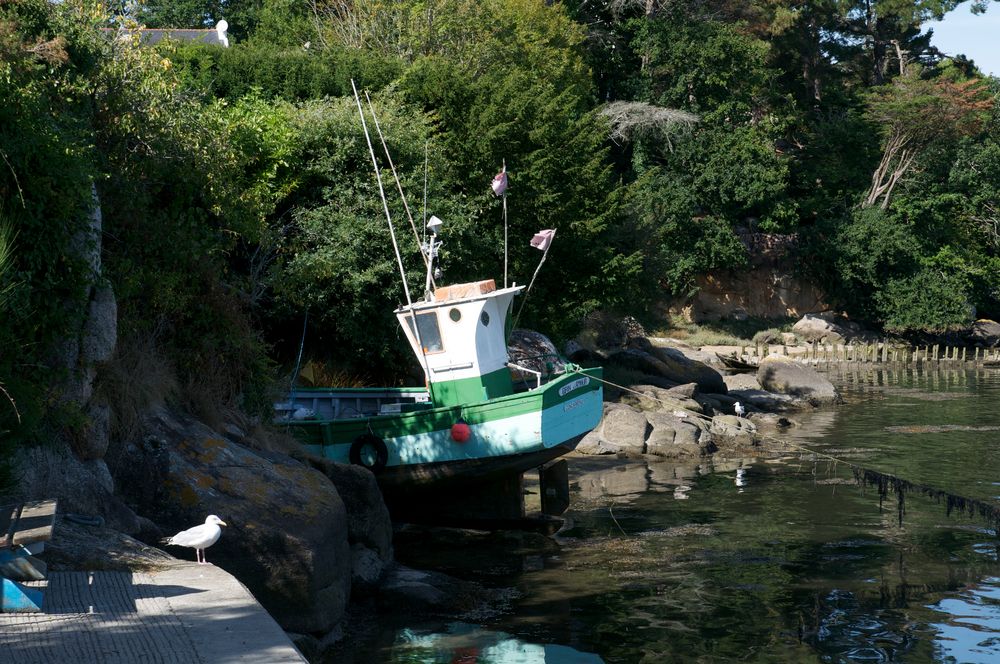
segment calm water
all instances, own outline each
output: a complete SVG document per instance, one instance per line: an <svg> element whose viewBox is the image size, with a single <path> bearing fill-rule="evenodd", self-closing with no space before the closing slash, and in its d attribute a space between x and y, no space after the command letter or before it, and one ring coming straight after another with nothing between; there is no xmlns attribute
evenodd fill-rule
<svg viewBox="0 0 1000 664"><path fill-rule="evenodd" d="M699 466L614 461L602 458L571 459L573 487L572 524L557 541L520 533L401 535L396 546L398 559L410 566L437 570L518 592L505 611L489 619L383 626L378 636L358 645L369 662L699 662L722 661L809 662L1000 662L1000 546L994 535L963 516L946 517L944 506L917 496L908 497L903 527L898 526L895 500L880 509L875 491L860 492L844 465L788 457L781 459L737 459ZM847 403L839 408L799 416L790 437L850 461L963 495L1000 502L1000 370L938 372L843 372L832 377L843 386Z"/></svg>

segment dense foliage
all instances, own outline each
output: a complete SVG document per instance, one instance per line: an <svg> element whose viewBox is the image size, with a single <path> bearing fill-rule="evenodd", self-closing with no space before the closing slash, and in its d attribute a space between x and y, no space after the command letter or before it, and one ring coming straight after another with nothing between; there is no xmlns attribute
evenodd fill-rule
<svg viewBox="0 0 1000 664"><path fill-rule="evenodd" d="M111 282L119 301L121 346L158 359L173 398L264 409L274 361L289 363L297 353L305 315L307 355L368 376L405 373L407 355L390 310L404 298L350 83L370 94L418 230L423 221L425 166L427 212L445 219L443 266L446 282L503 276L502 207L487 185L503 162L509 167L510 273L519 284L529 280L540 256L526 241L540 228L558 228L557 238L521 321L559 336L571 334L588 313L601 309L647 316L665 301L692 293L698 273L745 266L744 232L795 233L803 274L822 284L836 305L873 325L900 332L962 329L977 316L1000 316L1000 117L995 80L982 78L968 59L943 59L920 24L957 6L955 0L795 3L779 0L544 2L540 0L356 0L350 3L295 3L288 0L206 0L119 2L16 0L0 4L0 207L13 257L0 282L8 306L0 321L0 379L31 421L44 409L54 347L78 323L79 303L101 278ZM231 48L173 41L146 47L136 26L210 29L222 17L230 23ZM72 248L94 204L95 191L104 216L102 273L74 259ZM383 171L411 285L421 290L423 264L390 172ZM13 427L11 410L0 397L0 429Z"/></svg>

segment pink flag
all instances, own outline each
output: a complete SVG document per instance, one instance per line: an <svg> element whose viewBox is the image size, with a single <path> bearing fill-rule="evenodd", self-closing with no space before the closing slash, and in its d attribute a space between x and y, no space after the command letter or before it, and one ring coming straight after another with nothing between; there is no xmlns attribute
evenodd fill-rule
<svg viewBox="0 0 1000 664"><path fill-rule="evenodd" d="M542 230L535 234L530 242L531 246L543 251L547 250L551 243L555 234L555 229L545 229L547 230Z"/></svg>
<svg viewBox="0 0 1000 664"><path fill-rule="evenodd" d="M494 177L491 185L494 193L498 197L503 195L507 189L508 185L508 180L505 165L499 174Z"/></svg>

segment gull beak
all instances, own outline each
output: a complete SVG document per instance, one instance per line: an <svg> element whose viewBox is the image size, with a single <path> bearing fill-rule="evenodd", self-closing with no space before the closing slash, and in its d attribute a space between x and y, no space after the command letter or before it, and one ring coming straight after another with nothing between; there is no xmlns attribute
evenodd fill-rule
<svg viewBox="0 0 1000 664"><path fill-rule="evenodd" d="M218 523L222 526L227 526L227 524L223 521L220 520Z"/></svg>

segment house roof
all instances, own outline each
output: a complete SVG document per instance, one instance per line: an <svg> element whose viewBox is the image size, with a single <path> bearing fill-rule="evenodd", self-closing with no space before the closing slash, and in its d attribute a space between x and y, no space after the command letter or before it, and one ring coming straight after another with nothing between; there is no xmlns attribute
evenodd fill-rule
<svg viewBox="0 0 1000 664"><path fill-rule="evenodd" d="M224 46L229 44L219 39L219 33L214 29L206 29L202 30L194 29L143 29L139 31L143 44L154 45L168 38L179 41L189 41Z"/></svg>

